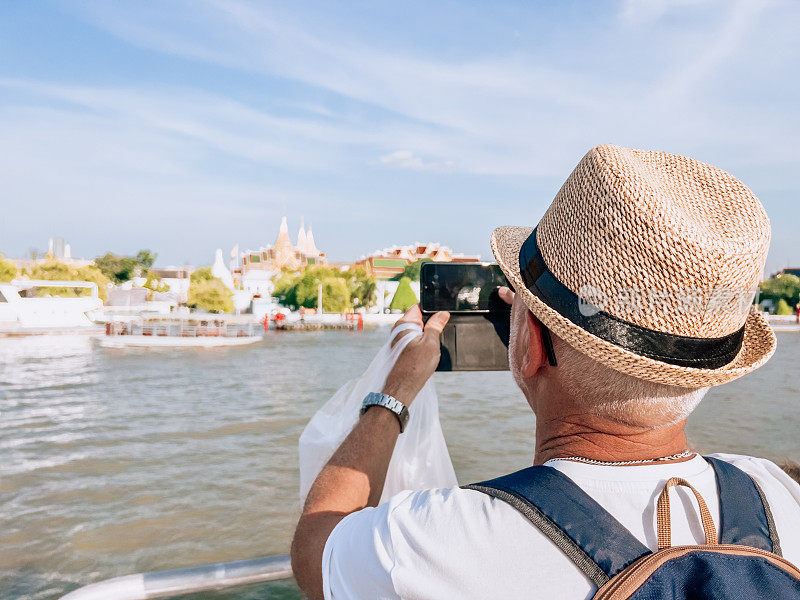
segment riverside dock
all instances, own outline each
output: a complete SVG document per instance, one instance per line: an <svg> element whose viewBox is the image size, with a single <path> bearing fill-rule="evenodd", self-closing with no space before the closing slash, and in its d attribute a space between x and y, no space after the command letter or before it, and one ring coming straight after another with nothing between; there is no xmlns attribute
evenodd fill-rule
<svg viewBox="0 0 800 600"><path fill-rule="evenodd" d="M776 333L800 333L800 324L796 315L769 315L768 320L771 327Z"/></svg>

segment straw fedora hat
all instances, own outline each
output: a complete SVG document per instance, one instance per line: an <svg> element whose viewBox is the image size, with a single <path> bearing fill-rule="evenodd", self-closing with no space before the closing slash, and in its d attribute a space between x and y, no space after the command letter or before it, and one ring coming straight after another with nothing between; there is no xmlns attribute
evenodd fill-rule
<svg viewBox="0 0 800 600"><path fill-rule="evenodd" d="M605 145L590 150L571 174L536 227L501 227L492 232L491 245L498 263L522 300L543 324L576 349L617 371L658 383L688 387L703 387L724 384L761 366L776 349L776 338L765 317L751 306L764 267L770 239L770 222L758 198L743 184L727 172L684 156Z"/></svg>

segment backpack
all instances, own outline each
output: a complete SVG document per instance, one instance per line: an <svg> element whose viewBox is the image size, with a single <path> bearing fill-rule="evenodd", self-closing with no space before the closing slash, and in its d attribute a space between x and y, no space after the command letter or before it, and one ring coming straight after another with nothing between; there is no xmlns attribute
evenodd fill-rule
<svg viewBox="0 0 800 600"><path fill-rule="evenodd" d="M718 536L709 511L701 495L685 479L671 478L665 485L657 502L658 551L652 552L567 476L552 467L534 466L500 478L463 487L482 492L506 502L519 511L571 559L598 588L593 600L734 600L762 598L773 600L800 600L800 570L781 556L780 544L770 509L760 488L747 474L727 462L706 457L715 470L720 500L720 532ZM705 535L705 545L671 546L669 491L672 486L686 486L695 494Z"/></svg>

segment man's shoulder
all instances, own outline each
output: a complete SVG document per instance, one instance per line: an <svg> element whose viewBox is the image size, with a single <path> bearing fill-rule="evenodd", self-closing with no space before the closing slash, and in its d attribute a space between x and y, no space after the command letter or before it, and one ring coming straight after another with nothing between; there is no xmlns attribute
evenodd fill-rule
<svg viewBox="0 0 800 600"><path fill-rule="evenodd" d="M392 520L400 520L408 517L419 523L429 525L435 522L445 524L457 521L469 521L477 525L491 513L493 519L504 516L518 518L523 518L518 512L504 502L499 502L490 496L476 490L455 487L429 489L412 492L404 492L389 500L388 517Z"/></svg>
<svg viewBox="0 0 800 600"><path fill-rule="evenodd" d="M764 458L747 455L724 453L715 453L706 455L729 463L745 472L749 475L757 480L762 480L766 482L776 482L793 490L800 492L800 483L795 481L779 466L771 460Z"/></svg>
<svg viewBox="0 0 800 600"><path fill-rule="evenodd" d="M341 523L339 529L364 527L374 529L380 525L385 529L385 534L397 543L426 538L440 539L454 535L464 535L483 526L489 527L489 520L496 525L498 518L524 519L518 512L503 502L496 503L490 496L473 490L454 487L400 492L378 507L364 509L348 516Z"/></svg>
<svg viewBox="0 0 800 600"><path fill-rule="evenodd" d="M458 488L444 488L401 492L382 505L356 512L342 520L329 538L323 558L323 572L329 590L341 590L358 573L359 590L345 597L376 597L374 589L395 591L381 596L386 598L461 597L466 589L473 591L473 597L524 597L537 586L547 598L558 590L566 590L575 597L586 597L592 585L564 554L512 507L478 491ZM563 574L557 581L548 579L553 572ZM329 592L325 597L337 597Z"/></svg>
<svg viewBox="0 0 800 600"><path fill-rule="evenodd" d="M523 526L527 519L507 503L475 490L454 487L401 492L379 507L362 511L345 519L354 521L348 525L354 529L367 528L373 531L382 530L388 545L397 550L406 546L424 554L430 549L438 550L451 544L466 547L479 548L491 540L497 543L508 543L508 538L516 538L515 543L522 541L537 548L546 547L549 541L537 528Z"/></svg>

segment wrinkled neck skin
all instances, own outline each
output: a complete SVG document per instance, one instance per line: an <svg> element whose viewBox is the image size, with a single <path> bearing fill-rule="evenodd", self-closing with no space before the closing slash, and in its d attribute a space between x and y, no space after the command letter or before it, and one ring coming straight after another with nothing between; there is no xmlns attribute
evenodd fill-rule
<svg viewBox="0 0 800 600"><path fill-rule="evenodd" d="M542 464L551 459L577 456L607 462L615 462L654 459L679 453L689 448L684 429L686 420L666 426L655 428L637 426L594 415L587 415L572 405L569 399L554 390L542 391L534 399L528 398L536 416L536 442L534 464Z"/></svg>

